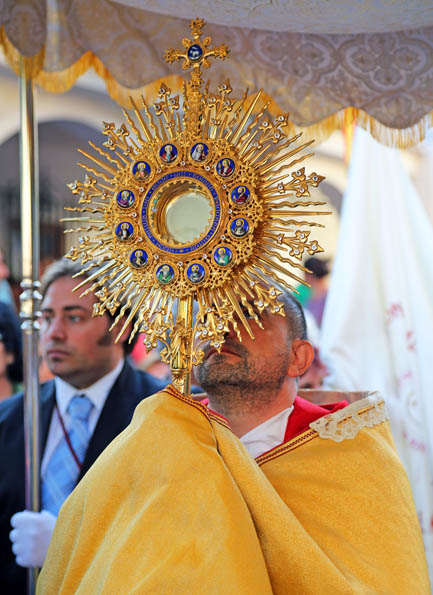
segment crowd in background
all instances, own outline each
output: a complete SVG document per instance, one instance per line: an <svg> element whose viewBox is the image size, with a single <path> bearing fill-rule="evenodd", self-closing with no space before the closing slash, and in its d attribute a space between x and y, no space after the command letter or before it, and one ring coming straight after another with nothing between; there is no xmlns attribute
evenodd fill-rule
<svg viewBox="0 0 433 595"><path fill-rule="evenodd" d="M8 281L9 273L9 269L4 260L3 252L0 249L0 401L19 391L23 378L22 349L21 334L19 322L16 312L16 306L11 288Z"/></svg>

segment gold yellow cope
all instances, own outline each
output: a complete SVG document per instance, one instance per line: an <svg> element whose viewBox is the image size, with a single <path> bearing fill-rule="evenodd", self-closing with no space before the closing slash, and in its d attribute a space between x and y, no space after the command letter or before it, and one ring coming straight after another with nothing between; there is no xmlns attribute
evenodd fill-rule
<svg viewBox="0 0 433 595"><path fill-rule="evenodd" d="M132 325L131 339L137 332L145 334L146 348L155 348L159 339L165 346L160 355L171 367L175 386L185 394L189 389L191 367L201 361L203 343L208 341L219 350L231 326L240 338L239 324L253 337L249 319L261 326L260 313L267 307L273 313L285 315L275 283L294 289L288 281L303 282L296 269L303 270L302 258L306 251L310 255L323 251L308 228L321 225L304 219L324 213L310 209L326 203L309 201L309 187L318 185L324 178L314 173L307 174L298 164L313 154L300 154L310 143L295 145L301 135L290 138L284 132L288 122L288 114L271 119L259 91L252 97L232 98L232 89L227 79L214 93L202 78L202 68L209 68L211 58L225 59L230 51L225 44L212 48L210 36L202 38L203 20L196 19L191 22L192 39L182 39L183 50L168 49L164 55L168 64L181 59L183 70L191 70L191 79L184 83L182 100L162 84L152 109L143 99L140 108L131 100L131 111L122 110L127 121L118 128L112 123L104 123L103 133L107 138L101 148L90 142L93 153L79 150L92 164L79 163L87 172L85 179L68 185L78 199L78 206L66 209L82 215L63 219L76 225L65 232L80 232L79 242L66 255L74 261L79 258L88 277L76 289L90 283L83 295L93 290L99 299L93 314L117 313L113 327L121 321L117 339ZM193 315L194 299L198 307Z"/></svg>

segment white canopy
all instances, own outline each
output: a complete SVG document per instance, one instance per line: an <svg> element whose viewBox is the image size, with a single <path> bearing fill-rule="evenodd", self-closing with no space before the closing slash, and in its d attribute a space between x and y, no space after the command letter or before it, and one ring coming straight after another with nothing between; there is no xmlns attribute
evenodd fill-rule
<svg viewBox="0 0 433 595"><path fill-rule="evenodd" d="M429 0L371 0L326 0L250 0L174 0L115 0L117 3L169 16L174 15L180 18L189 19L200 17L211 23L233 27L244 27L271 31L284 32L335 34L379 33L397 31L433 26L433 16L432 5Z"/></svg>

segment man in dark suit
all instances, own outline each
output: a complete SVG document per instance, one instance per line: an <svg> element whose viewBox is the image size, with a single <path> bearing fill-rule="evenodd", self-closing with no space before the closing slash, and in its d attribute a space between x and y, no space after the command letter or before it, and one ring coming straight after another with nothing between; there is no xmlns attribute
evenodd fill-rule
<svg viewBox="0 0 433 595"><path fill-rule="evenodd" d="M41 346L43 355L54 379L42 385L40 394L41 408L41 513L25 512L23 394L16 395L0 404L0 590L2 595L26 593L26 567L42 565L55 523L58 510L66 497L109 443L129 424L136 406L144 398L160 390L163 386L157 379L132 367L125 358L132 346L127 343L128 331L117 345L108 329L112 321L111 315L92 317L93 307L96 302L92 292L80 299L80 292L71 293L78 281L72 277L81 267L66 260L60 260L48 269L42 281L42 305Z"/></svg>

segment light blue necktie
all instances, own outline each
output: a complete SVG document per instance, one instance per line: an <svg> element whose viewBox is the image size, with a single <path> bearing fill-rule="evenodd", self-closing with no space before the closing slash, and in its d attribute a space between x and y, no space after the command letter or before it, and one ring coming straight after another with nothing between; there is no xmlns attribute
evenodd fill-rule
<svg viewBox="0 0 433 595"><path fill-rule="evenodd" d="M67 497L72 491L76 484L80 469L69 447L64 435L52 455L48 463L41 490L42 504L42 509L46 510L57 516L60 508ZM71 400L67 409L71 419L68 434L70 442L81 465L84 459L90 436L88 425L88 421L93 405L89 398L84 395L75 395Z"/></svg>

